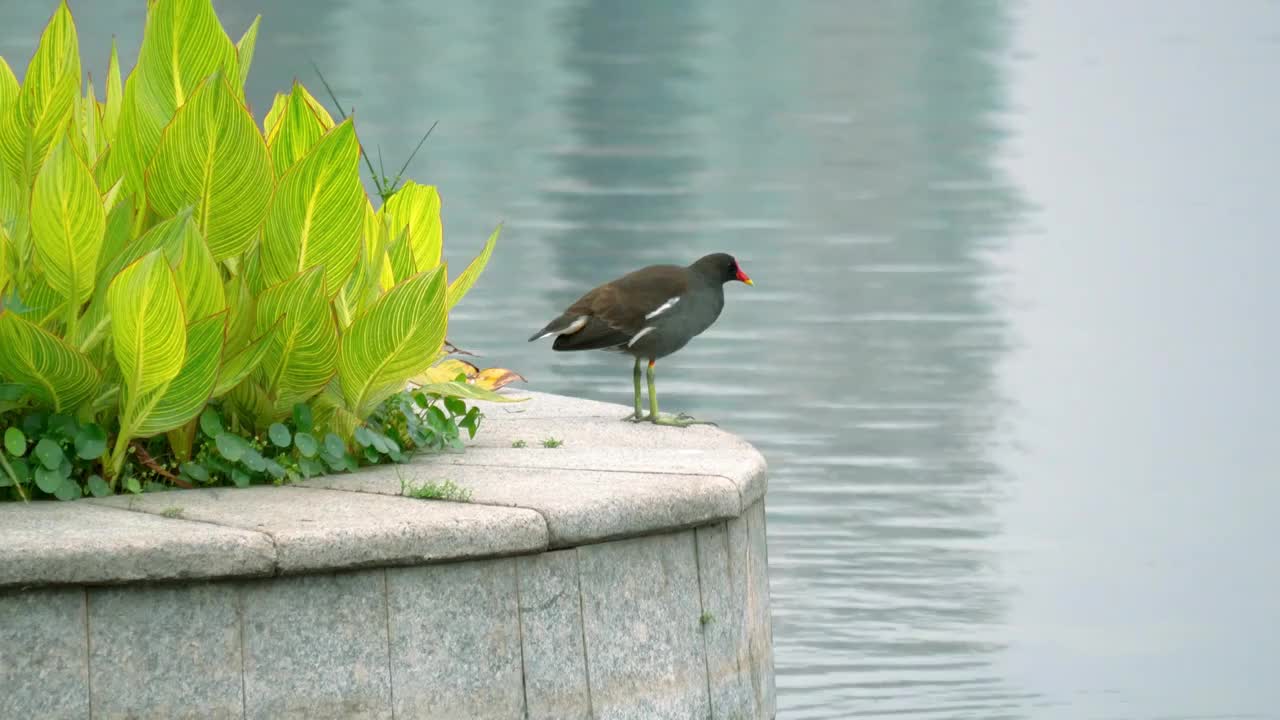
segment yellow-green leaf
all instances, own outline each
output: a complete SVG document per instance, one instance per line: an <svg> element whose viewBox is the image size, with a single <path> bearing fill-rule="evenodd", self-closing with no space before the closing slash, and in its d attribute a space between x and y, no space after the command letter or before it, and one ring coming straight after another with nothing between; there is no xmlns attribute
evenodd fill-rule
<svg viewBox="0 0 1280 720"><path fill-rule="evenodd" d="M125 387L136 396L141 396L172 380L182 368L186 359L187 332L183 309L172 271L162 252L157 249L125 268L112 281L107 292L107 309L112 317L112 337L114 354L121 371Z"/></svg>
<svg viewBox="0 0 1280 720"><path fill-rule="evenodd" d="M254 240L266 211L272 187L272 178L266 147L251 115L235 97L224 79L215 76L198 85L164 132L145 178L148 202L163 216L173 214L188 205L194 205L197 226L204 235L215 260L221 260L241 254Z"/></svg>
<svg viewBox="0 0 1280 720"><path fill-rule="evenodd" d="M2 115L17 103L20 93L20 86L12 70L5 59L0 56L0 115Z"/></svg>
<svg viewBox="0 0 1280 720"><path fill-rule="evenodd" d="M325 135L302 160L295 164L280 180L267 213L260 246L262 279L268 285L277 284L303 271L319 266L324 270L324 284L331 299L341 288L356 263L366 197L358 173L358 146L352 123L348 119Z"/></svg>
<svg viewBox="0 0 1280 720"><path fill-rule="evenodd" d="M515 398L499 394L491 390L473 384L453 382L433 383L422 385L417 389L425 393L451 397L498 402L522 402L530 398Z"/></svg>
<svg viewBox="0 0 1280 720"><path fill-rule="evenodd" d="M394 276L395 282L399 283L417 274L421 268L417 262L406 229L401 230L400 236L390 244L387 250L387 254Z"/></svg>
<svg viewBox="0 0 1280 720"><path fill-rule="evenodd" d="M132 437L148 437L174 429L197 417L210 398L214 388L222 358L224 322L224 314L218 314L196 322L187 329L186 359L181 369L173 379L147 394L140 396L133 393L126 384L121 393L121 424Z"/></svg>
<svg viewBox="0 0 1280 720"><path fill-rule="evenodd" d="M11 312L0 310L0 347L5 348L0 354L0 374L9 380L29 386L41 401L56 412L73 411L89 399L101 383L101 375L87 356L70 347L61 339Z"/></svg>
<svg viewBox="0 0 1280 720"><path fill-rule="evenodd" d="M102 130L101 108L97 100L94 85L89 81L85 96L80 103L80 112L81 124L86 152L85 158L89 166L94 165L101 153L105 148L105 137Z"/></svg>
<svg viewBox="0 0 1280 720"><path fill-rule="evenodd" d="M295 81L282 114L273 128L268 142L272 161L276 176L280 176L306 155L332 126L331 119L327 127L309 101L310 97L303 86Z"/></svg>
<svg viewBox="0 0 1280 720"><path fill-rule="evenodd" d="M77 307L85 302L93 292L95 271L102 246L105 223L105 215L95 182L89 169L64 137L56 146L37 176L32 195L31 223L36 253L51 287Z"/></svg>
<svg viewBox="0 0 1280 720"><path fill-rule="evenodd" d="M9 228L15 227L22 209L22 193L18 182L12 177L4 164L0 162L0 225Z"/></svg>
<svg viewBox="0 0 1280 720"><path fill-rule="evenodd" d="M8 232L3 222L0 222L0 297L3 297L13 275L12 265L13 259L10 249L10 241Z"/></svg>
<svg viewBox="0 0 1280 720"><path fill-rule="evenodd" d="M320 391L335 373L337 360L338 338L332 312L326 295L323 271L317 267L297 275L284 282L269 288L260 295L256 311L258 333L264 333L279 321L279 330L271 335L271 341L259 371L275 413L280 416L290 412L294 404L305 401Z"/></svg>
<svg viewBox="0 0 1280 720"><path fill-rule="evenodd" d="M503 227L499 225L490 236L481 252L468 266L462 273L451 281L448 290L448 306L450 310L460 301L474 284L476 280L487 264Z"/></svg>
<svg viewBox="0 0 1280 720"><path fill-rule="evenodd" d="M105 255L97 276L97 286L100 292L109 285L113 278L126 267L145 255L157 250L162 250L170 267L176 267L180 261L189 235L198 234L192 215L192 209L187 207L173 217L158 223L135 241L125 243L113 258ZM116 227L114 223L123 223L125 218L116 218L113 213L113 224L110 230L113 246L119 241L115 233L124 231ZM132 221L130 226L126 233L132 233Z"/></svg>
<svg viewBox="0 0 1280 720"><path fill-rule="evenodd" d="M416 276L395 287L378 300L366 313L356 319L341 339L338 356L338 372L347 408L361 418L369 416L377 405L394 393L403 390L408 380L427 369L433 363L435 350L444 342L447 321L445 272L442 266Z"/></svg>
<svg viewBox="0 0 1280 720"><path fill-rule="evenodd" d="M105 136L109 145L117 137L119 119L123 100L123 91L120 68L115 38L113 36L107 75L105 106L103 114L103 127Z"/></svg>
<svg viewBox="0 0 1280 720"><path fill-rule="evenodd" d="M15 112L11 112L0 133L0 142L11 174L26 186L43 164L51 147L65 131L68 120L74 115L80 87L81 69L76 29L66 2L61 2L42 33L39 45L27 68Z"/></svg>
<svg viewBox="0 0 1280 720"><path fill-rule="evenodd" d="M212 397L220 397L233 389L258 368L270 347L274 334L278 331L281 320L234 355L226 358L219 372Z"/></svg>
<svg viewBox="0 0 1280 720"><path fill-rule="evenodd" d="M216 71L235 69L236 51L217 18L210 0L156 0L148 3L148 14L137 64L126 81L117 137L128 190L140 190L144 183L144 174L160 141L162 130L200 82Z"/></svg>
<svg viewBox="0 0 1280 720"><path fill-rule="evenodd" d="M184 233L181 259L173 269L188 319L200 319L224 311L226 307L221 275L216 262L202 237L194 228Z"/></svg>
<svg viewBox="0 0 1280 720"><path fill-rule="evenodd" d="M389 199L380 211L389 222L391 235L395 236L407 227L414 258L420 271L432 269L440 263L442 250L441 204L437 189L433 186L425 186L409 181Z"/></svg>
<svg viewBox="0 0 1280 720"><path fill-rule="evenodd" d="M254 20L236 45L239 75L238 79L239 87L242 94L247 82L247 78L254 55L258 32L261 19L261 15L257 15Z"/></svg>
<svg viewBox="0 0 1280 720"><path fill-rule="evenodd" d="M264 118L263 125L264 135L267 139L269 147L272 141L274 133L278 130L280 120L283 116L283 114L288 105L290 95L282 93L275 93L272 104Z"/></svg>

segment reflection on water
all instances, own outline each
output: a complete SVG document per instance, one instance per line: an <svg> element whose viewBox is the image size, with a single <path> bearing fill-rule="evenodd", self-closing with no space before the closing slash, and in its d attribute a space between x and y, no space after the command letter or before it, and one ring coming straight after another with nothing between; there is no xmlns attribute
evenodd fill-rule
<svg viewBox="0 0 1280 720"><path fill-rule="evenodd" d="M1275 548L1276 463L1259 451L1280 421L1260 357L1274 358L1280 346L1268 329L1222 330L1271 297L1261 269L1277 267L1275 181L1274 106L1267 122L1249 120L1279 56L1280 5L1249 1L1200 12L1190 3L851 2L735 0L281 3L218 1L223 21L237 33L266 5L249 95L258 115L295 76L315 85L308 61L315 58L358 119L364 144L394 170L432 121L441 123L409 175L443 187L448 259L465 262L499 220L507 225L488 273L455 314L451 340L525 374L537 388L629 403L629 364L621 357L554 354L524 338L588 287L650 262L684 262L720 249L737 255L757 287L731 286L720 323L660 367L665 407L715 419L759 445L770 461L769 532L780 718L1268 717L1280 703L1275 677L1277 577L1250 558ZM88 69L102 70L113 28L130 63L141 25L138 2L74 2ZM48 10L8 1L0 52L22 65ZM1196 384L1209 374L1252 388L1244 424ZM1241 425L1231 433L1168 434L1165 407ZM1198 443L1240 452L1192 454L1198 473L1147 457L1176 455ZM1183 370L1160 396L1148 378L1172 356ZM1166 310L1199 324L1156 323ZM1199 107L1178 92L1217 93ZM1218 232L1249 216L1250 232ZM1154 257L1168 273L1154 276L1142 259ZM1196 171L1168 159L1192 152ZM1212 576L1214 592L1185 591ZM1212 554L1197 545L1200 536L1217 538Z"/></svg>

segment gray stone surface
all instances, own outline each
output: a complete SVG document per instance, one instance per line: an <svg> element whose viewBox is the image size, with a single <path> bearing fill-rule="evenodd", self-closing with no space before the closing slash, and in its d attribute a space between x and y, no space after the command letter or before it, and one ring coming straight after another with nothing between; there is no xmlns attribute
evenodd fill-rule
<svg viewBox="0 0 1280 720"><path fill-rule="evenodd" d="M308 482L311 486L376 493L400 494L402 477L418 483L447 479L470 491L472 503L518 507L536 510L546 520L550 547L568 547L623 537L667 531L739 516L740 512L738 491L727 479L717 476L652 474L590 470L569 472L544 468L520 468L420 463L392 469L376 469L365 473L319 478Z"/></svg>
<svg viewBox="0 0 1280 720"><path fill-rule="evenodd" d="M521 649L514 559L495 560L387 570L388 625L395 717L428 720L501 720L524 717L524 696L521 673Z"/></svg>
<svg viewBox="0 0 1280 720"><path fill-rule="evenodd" d="M0 591L0 718L38 718L42 720L81 719L89 716L88 656L84 590L77 588L21 591Z"/></svg>
<svg viewBox="0 0 1280 720"><path fill-rule="evenodd" d="M521 402L499 403L481 401L475 402L490 420L511 419L607 417L615 417L620 418L632 409L616 404L530 390L514 386L501 389L500 394L516 399L527 399Z"/></svg>
<svg viewBox="0 0 1280 720"><path fill-rule="evenodd" d="M217 720L243 717L241 646L238 593L233 583L201 583L158 586L98 588L88 590L92 717L96 719Z"/></svg>
<svg viewBox="0 0 1280 720"><path fill-rule="evenodd" d="M567 470L589 469L667 474L718 475L732 482L740 491L742 509L764 496L767 486L767 463L757 449L737 436L709 426L675 428L625 422L619 419L629 409L614 405L617 416L527 418L511 415L488 417L464 454L431 458L426 462L486 466L557 468ZM544 448L541 443L549 437L564 442L557 448ZM541 396L530 401L531 407L545 401ZM511 445L522 439L527 445L516 449Z"/></svg>
<svg viewBox="0 0 1280 720"><path fill-rule="evenodd" d="M649 720L703 718L710 714L705 657L700 620L701 611L693 530L679 533L646 537L578 548L586 650L593 712L602 720Z"/></svg>
<svg viewBox="0 0 1280 720"><path fill-rule="evenodd" d="M590 720L592 716L584 648L577 550L562 550L517 559L517 570L523 665L528 720Z"/></svg>
<svg viewBox="0 0 1280 720"><path fill-rule="evenodd" d="M747 606L748 575L750 567L746 522L740 518L724 523L700 528L696 531L702 605L707 621L702 628L707 660L707 672L713 720L761 717L753 687L750 647L751 621Z"/></svg>
<svg viewBox="0 0 1280 720"><path fill-rule="evenodd" d="M764 709L765 717L774 717L776 710L776 695L771 618L765 507L763 502L756 502L745 514L749 564L748 571L747 602L753 687L756 694L757 706Z"/></svg>
<svg viewBox="0 0 1280 720"><path fill-rule="evenodd" d="M528 510L304 488L263 486L244 489L210 489L109 498L93 502L155 514L177 507L185 519L266 533L275 543L279 573L289 573L369 566L414 564L540 551L547 546L547 530L541 515Z"/></svg>
<svg viewBox="0 0 1280 720"><path fill-rule="evenodd" d="M358 720L392 717L387 635L386 578L383 570L247 581L242 585L245 716L248 720ZM419 669L428 676L448 669L423 667Z"/></svg>
<svg viewBox="0 0 1280 720"><path fill-rule="evenodd" d="M263 534L128 512L82 501L71 503L56 502L0 503L0 583L0 587L54 584L76 584L267 575L274 570L274 549L269 538Z"/></svg>

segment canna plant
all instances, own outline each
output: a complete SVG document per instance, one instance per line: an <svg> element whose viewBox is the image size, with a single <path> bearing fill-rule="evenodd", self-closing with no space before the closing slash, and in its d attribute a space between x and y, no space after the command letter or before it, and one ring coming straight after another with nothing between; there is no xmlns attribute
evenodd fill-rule
<svg viewBox="0 0 1280 720"><path fill-rule="evenodd" d="M223 433L262 439L302 410L343 467L381 436L388 408L404 407L416 429L424 418L463 417L475 431L475 413L459 412L456 398L501 399L449 357L445 336L449 311L473 285L493 252L500 226L464 271L449 279L443 258L440 201L436 188L408 181L375 210L359 178L360 147L352 119L335 120L301 83L277 95L260 129L245 103L244 87L258 33L258 20L233 44L207 0L152 0L136 67L124 78L113 43L102 101L82 76L76 27L65 0L47 24L21 84L0 57L0 423L13 429L0 455L0 484L24 498L37 470L42 491L60 498L115 492L142 455L153 464L157 441L173 467L189 467L213 439L199 424L213 412ZM400 456L401 446L379 441L380 455ZM451 413L430 412L432 403L447 399ZM416 401L404 402L410 380Z"/></svg>

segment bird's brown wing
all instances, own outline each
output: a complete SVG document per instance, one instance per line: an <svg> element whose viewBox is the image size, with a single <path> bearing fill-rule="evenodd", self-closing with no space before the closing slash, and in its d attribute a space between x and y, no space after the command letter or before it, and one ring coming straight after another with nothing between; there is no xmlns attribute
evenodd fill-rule
<svg viewBox="0 0 1280 720"><path fill-rule="evenodd" d="M687 273L679 266L651 266L636 271L589 291L566 310L564 317L588 317L587 323L579 330L571 334L558 336L555 349L572 350L600 349L624 345L645 326L646 316L674 297L682 295L688 288Z"/></svg>

